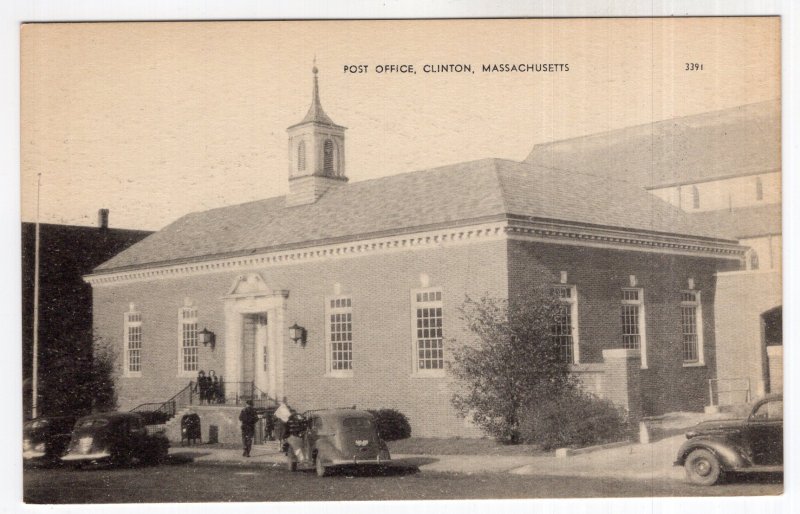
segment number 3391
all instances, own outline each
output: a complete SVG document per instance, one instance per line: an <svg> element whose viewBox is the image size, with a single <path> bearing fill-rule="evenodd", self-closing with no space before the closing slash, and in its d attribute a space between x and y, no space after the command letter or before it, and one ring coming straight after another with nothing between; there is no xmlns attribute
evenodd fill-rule
<svg viewBox="0 0 800 514"><path fill-rule="evenodd" d="M701 63L685 63L685 71L702 71L703 69L703 64Z"/></svg>

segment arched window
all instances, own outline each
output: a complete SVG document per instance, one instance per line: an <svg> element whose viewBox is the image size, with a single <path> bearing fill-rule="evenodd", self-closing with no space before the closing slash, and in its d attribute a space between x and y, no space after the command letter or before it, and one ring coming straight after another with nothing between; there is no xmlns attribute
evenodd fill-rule
<svg viewBox="0 0 800 514"><path fill-rule="evenodd" d="M333 175L335 171L335 163L334 146L332 140L328 139L324 142L323 153L323 173L327 175Z"/></svg>
<svg viewBox="0 0 800 514"><path fill-rule="evenodd" d="M298 146L297 151L297 169L301 171L306 169L306 164L305 145L304 141L301 141Z"/></svg>
<svg viewBox="0 0 800 514"><path fill-rule="evenodd" d="M756 177L756 199L759 201L763 200L763 185L762 181L760 177Z"/></svg>
<svg viewBox="0 0 800 514"><path fill-rule="evenodd" d="M753 270L758 270L759 268L759 260L757 252L753 251L752 251L750 255L750 269Z"/></svg>
<svg viewBox="0 0 800 514"><path fill-rule="evenodd" d="M698 188L696 186L692 186L692 204L694 209L699 209L700 207L700 196Z"/></svg>

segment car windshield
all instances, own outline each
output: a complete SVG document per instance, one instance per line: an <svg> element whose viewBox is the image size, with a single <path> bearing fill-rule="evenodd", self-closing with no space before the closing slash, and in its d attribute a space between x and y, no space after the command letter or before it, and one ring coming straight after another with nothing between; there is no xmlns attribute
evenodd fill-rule
<svg viewBox="0 0 800 514"><path fill-rule="evenodd" d="M372 426L372 422L369 418L361 417L351 417L343 419L343 425L345 428L356 429L368 429Z"/></svg>
<svg viewBox="0 0 800 514"><path fill-rule="evenodd" d="M752 415L752 419L759 420L782 420L783 416L783 404L782 400L773 400L762 404Z"/></svg>
<svg viewBox="0 0 800 514"><path fill-rule="evenodd" d="M84 428L93 428L102 427L108 425L108 420L103 418L95 418L79 421L76 427L77 429Z"/></svg>

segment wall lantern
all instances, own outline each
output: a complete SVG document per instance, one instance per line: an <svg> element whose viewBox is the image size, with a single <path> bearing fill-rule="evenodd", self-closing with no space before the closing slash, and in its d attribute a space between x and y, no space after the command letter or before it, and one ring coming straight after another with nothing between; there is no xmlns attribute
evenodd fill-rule
<svg viewBox="0 0 800 514"><path fill-rule="evenodd" d="M289 327L289 337L294 343L299 343L304 346L306 342L306 329L294 323L293 325Z"/></svg>
<svg viewBox="0 0 800 514"><path fill-rule="evenodd" d="M198 342L199 342L206 346L210 345L212 350L214 349L215 345L215 334L207 329L208 328L203 328L203 330L199 331L197 335L198 337Z"/></svg>

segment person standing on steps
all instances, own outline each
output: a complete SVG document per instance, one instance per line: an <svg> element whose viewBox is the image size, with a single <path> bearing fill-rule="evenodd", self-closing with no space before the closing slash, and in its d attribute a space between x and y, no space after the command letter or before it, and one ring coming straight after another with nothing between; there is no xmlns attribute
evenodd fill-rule
<svg viewBox="0 0 800 514"><path fill-rule="evenodd" d="M240 412L239 419L241 423L241 427L243 447L243 457L250 457L250 452L252 447L253 439L255 432L255 426L258 420L258 416L256 410L254 409L252 400L247 400L245 408Z"/></svg>

